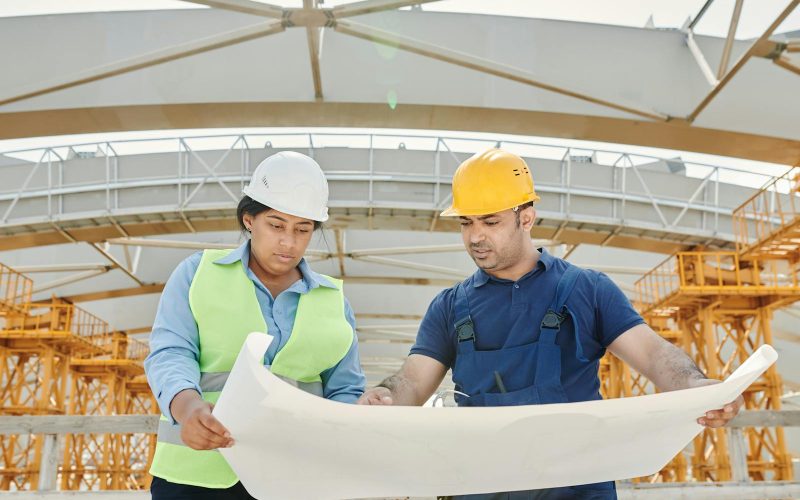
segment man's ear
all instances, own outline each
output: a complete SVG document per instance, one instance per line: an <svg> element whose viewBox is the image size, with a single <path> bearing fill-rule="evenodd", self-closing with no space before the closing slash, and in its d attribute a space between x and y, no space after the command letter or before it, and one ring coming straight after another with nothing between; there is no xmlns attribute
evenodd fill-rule
<svg viewBox="0 0 800 500"><path fill-rule="evenodd" d="M536 212L535 208L531 206L520 211L519 214L520 220L520 224L525 231L529 232L532 228L534 224L536 216Z"/></svg>

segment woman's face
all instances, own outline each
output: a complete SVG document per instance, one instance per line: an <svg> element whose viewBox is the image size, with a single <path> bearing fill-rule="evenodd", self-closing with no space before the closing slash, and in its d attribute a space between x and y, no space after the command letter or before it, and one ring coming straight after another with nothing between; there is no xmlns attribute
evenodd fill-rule
<svg viewBox="0 0 800 500"><path fill-rule="evenodd" d="M279 276L289 272L296 267L303 256L311 239L314 228L314 221L283 213L275 210L269 209L254 216L244 213L243 220L251 235L251 250L260 266L270 274Z"/></svg>

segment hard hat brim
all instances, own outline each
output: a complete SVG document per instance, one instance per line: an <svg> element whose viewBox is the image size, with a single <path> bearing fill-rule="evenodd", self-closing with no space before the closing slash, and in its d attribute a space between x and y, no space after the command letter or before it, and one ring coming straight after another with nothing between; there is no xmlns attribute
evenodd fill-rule
<svg viewBox="0 0 800 500"><path fill-rule="evenodd" d="M534 193L528 200L521 203L517 203L511 206L498 208L498 209L489 211L483 210L479 210L459 209L452 205L439 214L441 217L464 216L478 216L501 212L505 210L509 210L521 205L531 202L535 203L539 201L540 197Z"/></svg>
<svg viewBox="0 0 800 500"><path fill-rule="evenodd" d="M451 216L457 216L462 215L451 205L450 207L440 213L440 216L444 217Z"/></svg>
<svg viewBox="0 0 800 500"><path fill-rule="evenodd" d="M290 208L279 206L280 204L257 195L250 190L248 185L241 192L255 201L276 211L303 218L319 222L326 222L329 218L327 207L324 214L314 214L302 213L296 210Z"/></svg>

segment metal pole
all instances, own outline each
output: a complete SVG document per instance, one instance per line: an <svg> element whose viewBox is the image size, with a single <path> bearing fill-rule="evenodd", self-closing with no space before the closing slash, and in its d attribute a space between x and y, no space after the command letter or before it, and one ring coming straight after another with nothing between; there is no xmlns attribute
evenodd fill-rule
<svg viewBox="0 0 800 500"><path fill-rule="evenodd" d="M369 136L369 205L371 209L374 200L373 195L374 169L374 156L373 137L374 137L371 133Z"/></svg>
<svg viewBox="0 0 800 500"><path fill-rule="evenodd" d="M43 437L43 446L38 483L37 487L39 491L52 491L56 489L56 483L58 471L58 434L45 434Z"/></svg>
<svg viewBox="0 0 800 500"><path fill-rule="evenodd" d="M434 207L438 207L440 196L440 177L441 173L440 162L440 151L439 147L441 138L437 137L434 161L434 168L435 182L433 202Z"/></svg>
<svg viewBox="0 0 800 500"><path fill-rule="evenodd" d="M720 65L717 76L719 80L725 75L730 59L731 51L743 5L743 0L736 0L726 40L721 58Z"/></svg>
<svg viewBox="0 0 800 500"><path fill-rule="evenodd" d="M48 203L48 217L52 218L53 213L52 212L52 164L50 152L52 150L48 149L47 171L48 173L48 191L47 195Z"/></svg>

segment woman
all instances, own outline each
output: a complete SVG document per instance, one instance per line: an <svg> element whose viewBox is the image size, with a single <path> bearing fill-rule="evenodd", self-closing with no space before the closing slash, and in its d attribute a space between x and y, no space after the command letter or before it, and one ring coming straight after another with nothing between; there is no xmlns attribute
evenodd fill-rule
<svg viewBox="0 0 800 500"><path fill-rule="evenodd" d="M303 390L336 401L354 403L364 391L365 379L358 358L353 312L343 294L341 281L313 272L302 257L314 232L328 217L328 185L322 170L314 160L299 153L282 152L265 159L256 169L237 209L238 224L250 238L236 250L206 250L182 261L168 281L161 298L150 341L151 352L145 362L148 380L162 411L155 456L150 471L154 477L151 489L153 499L251 498L216 448L233 446L232 436L211 412L247 334L254 331L268 332L274 339L263 359L272 372Z"/></svg>

